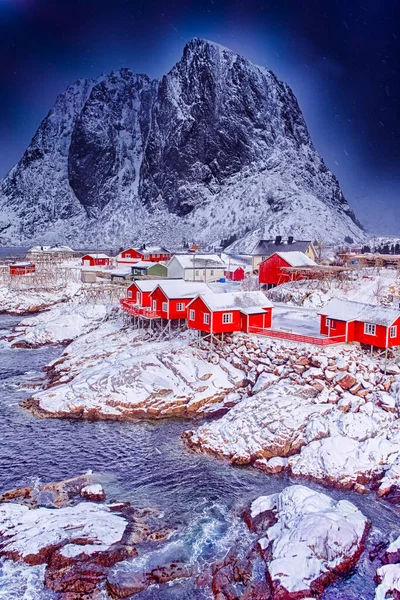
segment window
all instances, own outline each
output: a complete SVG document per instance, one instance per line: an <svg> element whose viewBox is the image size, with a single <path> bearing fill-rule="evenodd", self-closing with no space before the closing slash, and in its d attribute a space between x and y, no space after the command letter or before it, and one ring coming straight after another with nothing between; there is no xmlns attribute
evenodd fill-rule
<svg viewBox="0 0 400 600"><path fill-rule="evenodd" d="M167 302L163 302L162 305L162 311L167 312L168 308L168 306Z"/></svg>
<svg viewBox="0 0 400 600"><path fill-rule="evenodd" d="M141 304L141 293L139 290L136 295L136 300L137 304Z"/></svg>
<svg viewBox="0 0 400 600"><path fill-rule="evenodd" d="M191 320L195 320L195 312L192 308L189 312L189 319Z"/></svg>
<svg viewBox="0 0 400 600"><path fill-rule="evenodd" d="M157 301L155 300L153 300L152 305L153 311L156 311L157 309Z"/></svg>
<svg viewBox="0 0 400 600"><path fill-rule="evenodd" d="M210 322L210 314L208 313L204 313L203 319L204 323L205 324L209 324Z"/></svg>
<svg viewBox="0 0 400 600"><path fill-rule="evenodd" d="M185 310L185 306L184 303L177 303L176 308L177 311L183 311Z"/></svg>
<svg viewBox="0 0 400 600"><path fill-rule="evenodd" d="M131 254L128 253L124 256L127 258L131 258Z"/></svg>
<svg viewBox="0 0 400 600"><path fill-rule="evenodd" d="M130 290L128 290L128 295L127 293L128 297L128 298L132 298L132 291Z"/></svg>
<svg viewBox="0 0 400 600"><path fill-rule="evenodd" d="M394 326L390 327L390 338L396 338L397 336L397 326Z"/></svg>
<svg viewBox="0 0 400 600"><path fill-rule="evenodd" d="M199 270L195 270L195 276L199 276Z"/></svg>
<svg viewBox="0 0 400 600"><path fill-rule="evenodd" d="M233 322L232 313L223 313L223 316L222 321L224 324L228 324Z"/></svg>
<svg viewBox="0 0 400 600"><path fill-rule="evenodd" d="M364 326L364 334L374 336L376 335L376 326L375 324L365 323Z"/></svg>
<svg viewBox="0 0 400 600"><path fill-rule="evenodd" d="M210 273L211 276L215 275L214 274L214 270L211 270Z"/></svg>
<svg viewBox="0 0 400 600"><path fill-rule="evenodd" d="M336 321L332 319L326 318L327 327L333 330L337 329L336 328Z"/></svg>

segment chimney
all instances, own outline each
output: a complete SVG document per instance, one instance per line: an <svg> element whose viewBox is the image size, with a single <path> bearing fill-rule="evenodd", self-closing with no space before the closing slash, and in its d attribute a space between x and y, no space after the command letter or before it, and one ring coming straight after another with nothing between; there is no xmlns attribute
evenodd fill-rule
<svg viewBox="0 0 400 600"><path fill-rule="evenodd" d="M276 236L275 241L275 245L280 245L282 240L282 236Z"/></svg>
<svg viewBox="0 0 400 600"><path fill-rule="evenodd" d="M288 243L289 245L293 243L294 239L293 236L289 236L288 239Z"/></svg>

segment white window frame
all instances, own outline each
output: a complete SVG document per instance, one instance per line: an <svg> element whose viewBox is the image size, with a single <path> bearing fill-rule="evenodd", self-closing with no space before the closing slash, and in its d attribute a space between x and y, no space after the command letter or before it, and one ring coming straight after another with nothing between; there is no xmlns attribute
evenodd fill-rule
<svg viewBox="0 0 400 600"><path fill-rule="evenodd" d="M195 311L192 309L190 309L189 312L189 320L193 321L194 319L195 321Z"/></svg>
<svg viewBox="0 0 400 600"><path fill-rule="evenodd" d="M139 304L140 306L141 302L141 293L142 292L138 291L137 290L136 299L137 304Z"/></svg>
<svg viewBox="0 0 400 600"><path fill-rule="evenodd" d="M195 277L199 276L199 270L196 269L195 272Z"/></svg>
<svg viewBox="0 0 400 600"><path fill-rule="evenodd" d="M168 304L167 302L163 302L162 305L162 310L163 312L167 312L168 310Z"/></svg>
<svg viewBox="0 0 400 600"><path fill-rule="evenodd" d="M185 309L185 304L181 302L178 302L176 305L176 310L179 311L184 311Z"/></svg>
<svg viewBox="0 0 400 600"><path fill-rule="evenodd" d="M327 327L332 330L336 330L336 321L333 319L328 318L326 319Z"/></svg>
<svg viewBox="0 0 400 600"><path fill-rule="evenodd" d="M132 290L128 290L127 296L129 297L127 298L132 298Z"/></svg>
<svg viewBox="0 0 400 600"><path fill-rule="evenodd" d="M131 254L129 253L128 252L125 256L125 258L131 258Z"/></svg>
<svg viewBox="0 0 400 600"><path fill-rule="evenodd" d="M390 338L392 339L397 337L397 326L391 326L390 329Z"/></svg>
<svg viewBox="0 0 400 600"><path fill-rule="evenodd" d="M208 313L204 313L203 318L204 325L205 324L210 324L210 314Z"/></svg>
<svg viewBox="0 0 400 600"><path fill-rule="evenodd" d="M155 311L157 310L157 302L158 301L154 300L152 302L152 310Z"/></svg>
<svg viewBox="0 0 400 600"><path fill-rule="evenodd" d="M210 272L210 276L214 276L214 271L213 268Z"/></svg>
<svg viewBox="0 0 400 600"><path fill-rule="evenodd" d="M233 323L233 314L231 313L223 313L222 318L222 323L225 324L229 324Z"/></svg>
<svg viewBox="0 0 400 600"><path fill-rule="evenodd" d="M364 323L364 333L365 335L376 336L376 325L374 324L368 323Z"/></svg>

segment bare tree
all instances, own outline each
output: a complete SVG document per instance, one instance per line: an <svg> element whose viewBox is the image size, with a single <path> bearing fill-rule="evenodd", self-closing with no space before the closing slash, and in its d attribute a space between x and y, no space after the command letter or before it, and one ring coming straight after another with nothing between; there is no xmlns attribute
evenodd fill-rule
<svg viewBox="0 0 400 600"><path fill-rule="evenodd" d="M376 284L373 290L373 294L377 305L380 305L382 296L385 289L385 285L382 279L378 278L376 282Z"/></svg>

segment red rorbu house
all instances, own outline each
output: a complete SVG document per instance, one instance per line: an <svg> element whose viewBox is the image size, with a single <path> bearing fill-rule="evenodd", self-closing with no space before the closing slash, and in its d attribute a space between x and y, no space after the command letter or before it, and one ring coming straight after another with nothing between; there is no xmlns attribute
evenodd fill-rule
<svg viewBox="0 0 400 600"><path fill-rule="evenodd" d="M111 263L111 259L108 255L101 253L96 253L94 254L87 254L82 257L82 266L86 267L105 266L109 266Z"/></svg>
<svg viewBox="0 0 400 600"><path fill-rule="evenodd" d="M151 309L158 317L169 320L183 319L187 319L187 307L192 300L200 294L208 294L212 293L210 288L206 283L200 282L189 282L178 280L169 280L171 281L159 283L159 284L150 295Z"/></svg>
<svg viewBox="0 0 400 600"><path fill-rule="evenodd" d="M229 280L236 281L242 281L245 277L245 272L243 268L239 266L231 266L226 269L224 275L225 273L225 277Z"/></svg>
<svg viewBox="0 0 400 600"><path fill-rule="evenodd" d="M22 263L17 263L10 265L9 270L11 276L25 275L35 273L36 268L34 263L26 262L24 263L20 262Z"/></svg>
<svg viewBox="0 0 400 600"><path fill-rule="evenodd" d="M355 342L386 349L400 345L400 310L346 300L338 299L332 299L319 313L321 319L320 328L321 334L331 337L343 338L340 341L349 342Z"/></svg>
<svg viewBox="0 0 400 600"><path fill-rule="evenodd" d="M290 281L297 281L305 279L310 276L304 273L289 272L284 269L292 267L312 267L317 266L315 262L302 252L295 251L293 252L277 252L268 257L260 264L259 271L259 281L260 285L269 289Z"/></svg>
<svg viewBox="0 0 400 600"><path fill-rule="evenodd" d="M256 330L270 328L272 324L272 313L273 305L261 291L253 292L223 293L218 294L210 293L196 297L188 306L188 325L190 329L194 329L211 334L227 333L240 331L247 332L252 332L252 328Z"/></svg>
<svg viewBox="0 0 400 600"><path fill-rule="evenodd" d="M133 265L140 261L149 262L158 262L171 260L170 259L172 255L169 251L162 247L147 247L143 246L142 248L129 248L121 252L117 259L117 264L131 264Z"/></svg>

